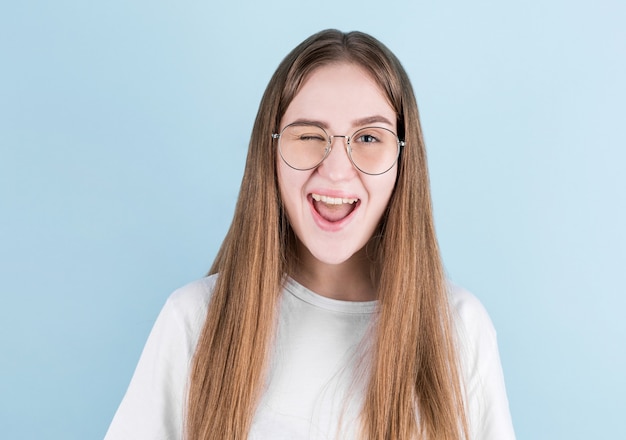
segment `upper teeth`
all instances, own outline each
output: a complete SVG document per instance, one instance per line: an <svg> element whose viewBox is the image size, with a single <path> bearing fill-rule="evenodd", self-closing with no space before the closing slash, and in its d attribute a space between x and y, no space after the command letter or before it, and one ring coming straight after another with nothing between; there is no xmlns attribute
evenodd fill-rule
<svg viewBox="0 0 626 440"><path fill-rule="evenodd" d="M336 205L344 203L352 204L356 202L358 199L354 198L349 198L331 197L323 195L316 194L312 194L312 198L317 201L320 201L327 204L334 204Z"/></svg>

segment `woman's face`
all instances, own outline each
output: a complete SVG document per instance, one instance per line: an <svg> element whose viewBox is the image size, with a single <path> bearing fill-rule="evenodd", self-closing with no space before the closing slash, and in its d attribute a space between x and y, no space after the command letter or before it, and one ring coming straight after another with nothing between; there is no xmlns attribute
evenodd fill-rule
<svg viewBox="0 0 626 440"><path fill-rule="evenodd" d="M354 167L347 154L345 138L337 137L332 140L332 150L323 162L314 169L303 171L289 167L278 154L277 164L279 187L289 221L298 238L314 258L325 264L341 264L349 259L364 247L373 234L387 206L394 187L397 175L397 164L382 175L366 175ZM281 121L281 130L286 126L295 122L314 123L324 128L329 135L350 136L361 127L378 126L397 132L395 112L374 80L359 66L349 63L338 63L317 68L305 81L287 109Z"/></svg>

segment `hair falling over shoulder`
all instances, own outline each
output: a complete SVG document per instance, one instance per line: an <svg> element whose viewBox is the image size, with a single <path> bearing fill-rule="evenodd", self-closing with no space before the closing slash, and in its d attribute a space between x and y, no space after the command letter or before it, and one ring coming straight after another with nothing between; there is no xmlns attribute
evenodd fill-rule
<svg viewBox="0 0 626 440"><path fill-rule="evenodd" d="M282 211L276 175L276 153L271 136L278 128L282 116L307 76L318 67L335 62L353 62L367 70L385 93L398 116L398 134L406 143L400 157L397 182L386 213L381 221L373 271L376 275L380 312L375 334L369 380L361 415L361 438L372 440L422 439L435 440L458 440L467 438L468 432L463 393L442 265L434 229L426 157L416 101L408 76L397 59L385 46L366 33L327 30L311 36L294 49L281 63L271 79L262 99L254 125L239 196L231 226L210 271L219 274L191 368L185 427L187 440L229 439L246 440L264 387L276 323L279 295L294 252L294 235Z"/></svg>

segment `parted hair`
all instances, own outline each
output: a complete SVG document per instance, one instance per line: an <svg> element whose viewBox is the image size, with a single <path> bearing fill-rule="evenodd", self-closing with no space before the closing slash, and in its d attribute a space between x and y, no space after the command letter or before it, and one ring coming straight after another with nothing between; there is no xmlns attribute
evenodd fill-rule
<svg viewBox="0 0 626 440"><path fill-rule="evenodd" d="M361 439L373 440L427 439L432 440L459 440L467 437L468 431L459 363L441 259L435 234L425 150L416 101L409 78L397 58L379 41L365 33L325 30L306 39L285 57L273 75L262 98L252 132L244 173L232 223L209 273L218 275L191 367L185 416L185 435L188 440L228 439L243 440L247 438L266 380L277 320L278 303L285 276L289 274L295 251L296 239L284 212L277 180L277 149L271 134L279 131L281 118L306 78L317 68L333 63L355 63L371 75L397 114L398 135L406 143L399 158L396 184L372 245L372 271L379 302L379 314L371 335L373 339L361 416Z"/></svg>

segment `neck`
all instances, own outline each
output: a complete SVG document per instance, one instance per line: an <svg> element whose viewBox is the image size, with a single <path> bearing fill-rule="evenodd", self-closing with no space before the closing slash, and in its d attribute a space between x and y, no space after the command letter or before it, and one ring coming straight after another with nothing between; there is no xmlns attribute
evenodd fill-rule
<svg viewBox="0 0 626 440"><path fill-rule="evenodd" d="M341 264L328 264L318 260L303 246L299 243L298 250L298 263L291 276L302 285L318 294L334 299L348 301L370 301L378 298L371 278L370 267L371 263L367 258L363 249Z"/></svg>

